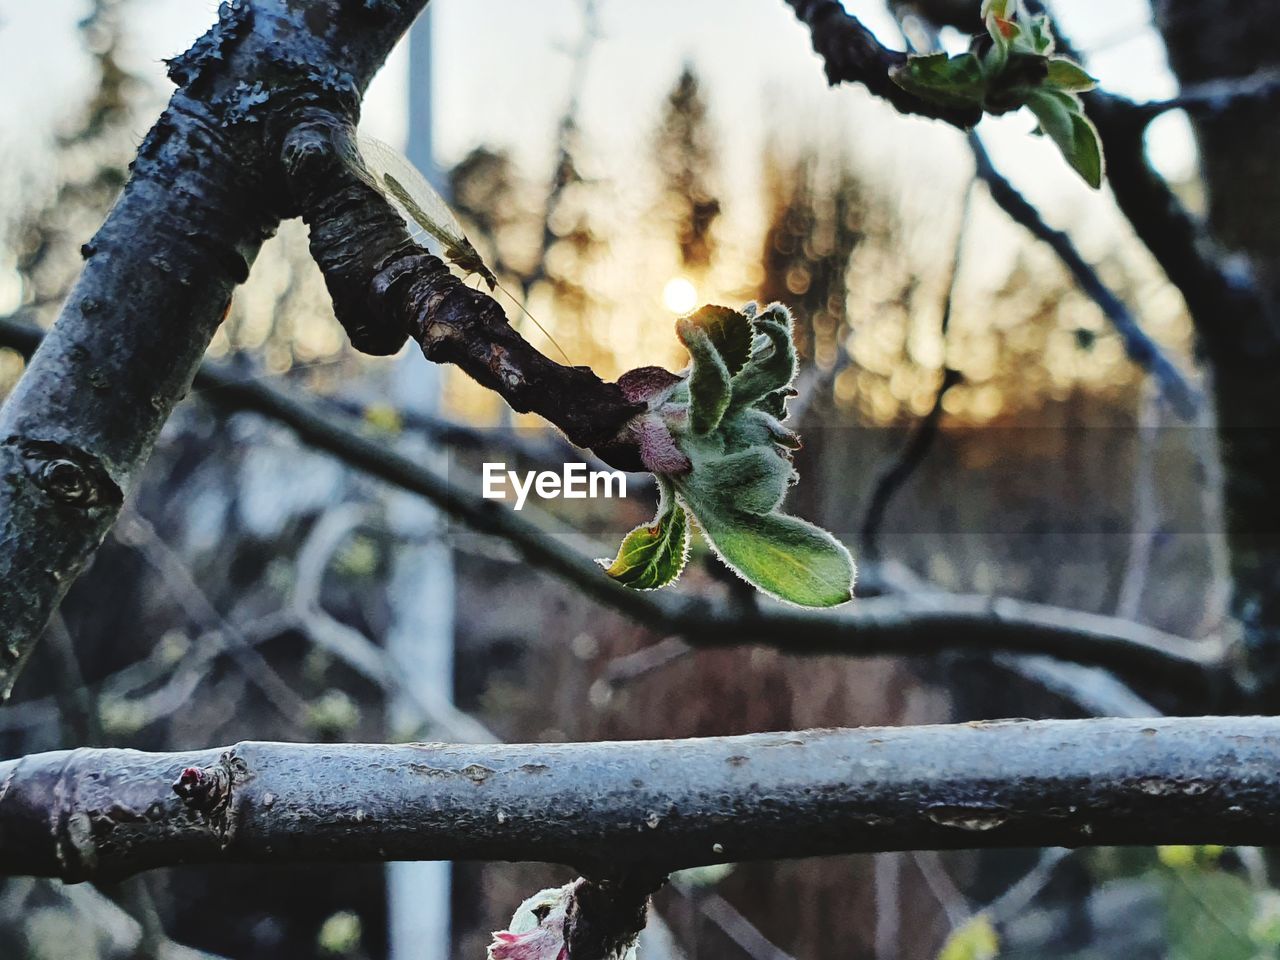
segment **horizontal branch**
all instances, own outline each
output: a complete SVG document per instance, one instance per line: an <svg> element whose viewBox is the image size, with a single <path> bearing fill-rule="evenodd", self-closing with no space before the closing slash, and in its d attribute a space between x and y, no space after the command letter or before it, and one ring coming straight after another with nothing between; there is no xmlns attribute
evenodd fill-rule
<svg viewBox="0 0 1280 960"><path fill-rule="evenodd" d="M1201 222L1188 212L1169 185L1151 168L1146 156L1144 134L1159 105L1143 105L1098 89L1082 95L1089 117L1097 127L1106 154L1107 178L1119 206L1140 238L1184 297L1200 334L1212 351L1239 352L1256 357L1261 365L1273 366L1275 358L1265 304L1254 279L1214 243ZM822 57L829 83L861 83L905 112L927 114L922 104L899 100L905 93L893 84L888 73L904 56L882 46L865 26L834 0L785 0L810 29L814 49ZM1079 54L1055 24L1053 31L1060 52L1080 61ZM1251 82L1258 96L1271 96L1270 80L1260 76ZM964 129L972 127L980 117L956 118L944 115L940 117ZM1187 91L1190 97L1212 99L1210 91Z"/></svg>
<svg viewBox="0 0 1280 960"><path fill-rule="evenodd" d="M1194 843L1270 845L1280 824L1280 718L1183 718L1140 720L1013 721L920 727L814 731L672 741L474 746L242 743L224 750L158 754L100 748L42 754L0 763L0 873L54 876L70 881L115 877L176 863L466 859L564 862L589 873L629 868L657 872L719 862L893 850Z"/></svg>
<svg viewBox="0 0 1280 960"><path fill-rule="evenodd" d="M533 566L576 586L584 595L619 612L651 630L682 636L693 647L721 647L753 643L768 644L791 653L859 656L928 655L950 650L1036 654L1110 669L1200 701L1225 679L1218 643L1195 642L1132 621L1005 598L937 592L866 597L836 612L816 612L775 605L745 612L728 602L671 591L643 592L628 589L604 575L595 561L567 545L557 536L496 501L489 500L343 424L341 420L262 382L205 362L196 378L204 399L223 408L256 412L290 428L305 442L374 477L421 496L477 532L502 538ZM33 334L16 323L0 321L0 345L30 344Z"/></svg>
<svg viewBox="0 0 1280 960"><path fill-rule="evenodd" d="M1149 121L1166 112L1180 109L1200 115L1220 115L1239 106L1265 104L1280 99L1280 71L1265 70L1245 76L1225 78L1188 85L1171 98L1135 103L1134 108L1135 114Z"/></svg>

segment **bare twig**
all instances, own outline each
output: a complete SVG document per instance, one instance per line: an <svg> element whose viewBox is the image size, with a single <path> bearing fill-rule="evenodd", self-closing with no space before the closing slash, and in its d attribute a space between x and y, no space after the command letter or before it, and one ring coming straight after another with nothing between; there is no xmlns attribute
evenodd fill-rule
<svg viewBox="0 0 1280 960"><path fill-rule="evenodd" d="M895 852L877 853L873 858L874 897L875 901L874 919L875 923L874 942L875 960L897 960L901 955L901 890L902 854Z"/></svg>
<svg viewBox="0 0 1280 960"><path fill-rule="evenodd" d="M673 878L672 883L682 894L691 901L703 916L737 945L750 960L794 960L791 956L774 944L731 903L719 894L709 890L693 890L681 885L677 878Z"/></svg>
<svg viewBox="0 0 1280 960"><path fill-rule="evenodd" d="M939 432L946 396L952 388L962 382L963 376L947 362L946 352L949 330L973 190L971 181L964 193L942 307L940 325L944 361L939 384L930 410L916 425L910 438L894 459L881 473L873 489L860 531L859 540L863 554L873 558L879 558L879 533L887 510L894 496L906 483L927 457Z"/></svg>
<svg viewBox="0 0 1280 960"><path fill-rule="evenodd" d="M1119 586L1115 609L1116 616L1139 621L1154 547L1159 519L1159 507L1155 463L1162 413L1160 399L1144 391L1140 404L1136 440L1131 531L1129 538L1129 548Z"/></svg>
<svg viewBox="0 0 1280 960"><path fill-rule="evenodd" d="M1171 98L1134 103L1135 117L1149 121L1166 112L1180 109L1200 115L1215 115L1224 113L1239 106L1271 103L1280 97L1280 72L1273 70L1263 70L1246 76L1225 78L1186 86Z"/></svg>
<svg viewBox="0 0 1280 960"><path fill-rule="evenodd" d="M64 594L103 539L153 448L161 427L183 394L251 261L287 211L278 178L280 139L301 105L320 100L353 115L369 80L427 0L371 4L256 0L220 6L218 24L168 66L178 89L142 145L129 181L98 234L82 247L85 269L66 300L56 325L0 411L0 621L6 626L0 648L0 699L7 698L12 683ZM329 28L312 30L318 13Z"/></svg>
<svg viewBox="0 0 1280 960"><path fill-rule="evenodd" d="M1161 716L1161 711L1136 694L1132 689L1105 670L1038 656L1016 657L1005 654L996 654L992 659L995 664L1074 704L1091 716L1139 718Z"/></svg>
<svg viewBox="0 0 1280 960"><path fill-rule="evenodd" d="M968 901L947 872L937 851L913 851L912 860L919 871L934 898L942 908L953 928L959 927L969 917L970 909Z"/></svg>
<svg viewBox="0 0 1280 960"><path fill-rule="evenodd" d="M117 528L116 534L122 543L137 550L159 575L169 588L175 600L193 621L207 631L215 631L224 640L229 654L249 682L259 689L283 718L293 725L301 725L307 713L306 704L245 637L241 630L227 620L216 608L201 588L179 554L161 539L149 522L134 512L128 512Z"/></svg>

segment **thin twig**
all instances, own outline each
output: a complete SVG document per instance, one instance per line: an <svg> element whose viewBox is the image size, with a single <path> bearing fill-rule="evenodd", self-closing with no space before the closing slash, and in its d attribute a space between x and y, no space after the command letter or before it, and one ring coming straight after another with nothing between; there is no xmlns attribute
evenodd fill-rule
<svg viewBox="0 0 1280 960"><path fill-rule="evenodd" d="M967 138L975 160L976 174L987 186L992 199L1016 222L1050 247L1070 273L1082 291L1099 307L1118 335L1130 359L1153 376L1174 409L1182 419L1192 421L1202 403L1199 391L1188 382L1182 373L1143 329L1126 304L1106 286L1096 271L1082 256L1068 234L1050 226L1035 207L995 168L978 134L971 132Z"/></svg>
<svg viewBox="0 0 1280 960"><path fill-rule="evenodd" d="M880 475L873 489L859 535L862 552L872 558L880 558L879 536L885 515L894 496L906 483L927 457L939 432L946 396L951 389L963 381L962 375L947 362L948 335L964 242L970 215L973 184L971 180L964 193L941 311L940 329L943 351L943 368L933 404L925 416L918 421L910 438L893 461Z"/></svg>
<svg viewBox="0 0 1280 960"><path fill-rule="evenodd" d="M137 550L159 575L169 588L173 597L192 620L206 630L217 630L226 641L228 652L248 681L259 689L282 717L294 725L302 724L307 714L307 705L245 637L242 631L219 612L198 584L182 557L161 538L149 522L132 510L124 515L115 529L117 538L124 544Z"/></svg>
<svg viewBox="0 0 1280 960"><path fill-rule="evenodd" d="M1148 122L1166 112L1179 109L1198 114L1218 115L1240 106L1249 105L1264 105L1280 99L1280 70L1262 70L1246 76L1225 78L1201 82L1186 87L1170 98L1134 103L1133 108L1135 116Z"/></svg>

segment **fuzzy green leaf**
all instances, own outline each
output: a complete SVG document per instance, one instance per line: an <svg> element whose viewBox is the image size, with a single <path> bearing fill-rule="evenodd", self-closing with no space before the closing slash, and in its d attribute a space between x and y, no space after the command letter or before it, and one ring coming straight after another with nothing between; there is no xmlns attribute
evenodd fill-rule
<svg viewBox="0 0 1280 960"><path fill-rule="evenodd" d="M753 339L752 325L749 318L742 313L723 306L706 305L686 318L688 322L702 329L706 334L711 344L720 355L731 377L739 372L750 357Z"/></svg>
<svg viewBox="0 0 1280 960"><path fill-rule="evenodd" d="M787 401L798 393L792 388L786 387L768 393L756 403L756 407L779 421L785 420L787 416Z"/></svg>
<svg viewBox="0 0 1280 960"><path fill-rule="evenodd" d="M852 600L855 566L849 551L829 533L799 518L775 513L749 514L723 505L685 500L714 551L736 573L762 591L778 599L806 607L831 607Z"/></svg>
<svg viewBox="0 0 1280 960"><path fill-rule="evenodd" d="M1100 188L1103 179L1104 165L1101 144L1096 129L1084 114L1080 102L1071 94L1055 90L1044 89L1028 92L1027 105L1037 118L1044 133L1053 140L1069 163L1092 188Z"/></svg>
<svg viewBox="0 0 1280 960"><path fill-rule="evenodd" d="M769 310L754 321L755 328L761 335L750 360L732 381L732 398L735 408L754 404L775 391L789 387L796 375L798 362L791 333L789 314Z"/></svg>
<svg viewBox="0 0 1280 960"><path fill-rule="evenodd" d="M706 331L686 319L677 322L678 335L690 353L692 364L688 385L690 401L690 425L695 434L703 435L711 433L719 424L731 399L729 370L720 354L714 347Z"/></svg>
<svg viewBox="0 0 1280 960"><path fill-rule="evenodd" d="M686 514L683 508L670 499L653 522L636 527L624 539L614 561L600 560L609 576L629 587L640 590L650 590L664 587L678 578L686 563L689 549L690 533Z"/></svg>
<svg viewBox="0 0 1280 960"><path fill-rule="evenodd" d="M1049 87L1072 92L1081 92L1091 90L1097 85L1097 81L1080 66L1070 59L1060 58L1050 58L1048 62L1048 72L1044 83Z"/></svg>
<svg viewBox="0 0 1280 960"><path fill-rule="evenodd" d="M892 70L891 77L895 83L907 90L941 105L963 107L980 106L984 100L986 88L981 64L976 56L966 53L950 58L944 52L920 56L910 56L906 63Z"/></svg>
<svg viewBox="0 0 1280 960"><path fill-rule="evenodd" d="M756 446L727 455L705 460L695 459L696 468L688 475L675 481L686 498L699 504L722 504L738 512L752 514L765 514L777 509L795 477L795 471L790 463L769 446Z"/></svg>

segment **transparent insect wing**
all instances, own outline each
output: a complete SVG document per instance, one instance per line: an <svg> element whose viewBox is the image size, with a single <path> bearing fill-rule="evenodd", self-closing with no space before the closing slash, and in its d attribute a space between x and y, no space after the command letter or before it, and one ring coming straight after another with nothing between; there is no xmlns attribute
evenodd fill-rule
<svg viewBox="0 0 1280 960"><path fill-rule="evenodd" d="M358 145L365 168L372 179L371 184L388 198L411 226L422 232L414 237L420 240L423 233L438 242L444 257L466 272L479 274L492 289L497 280L467 237L451 208L420 172L400 153L388 145L373 138L360 136Z"/></svg>
<svg viewBox="0 0 1280 960"><path fill-rule="evenodd" d="M465 273L479 276L492 292L499 287L498 279L465 235L452 209L409 160L389 145L370 137L360 136L356 139L362 163L355 165L355 171L362 180L384 195L404 218L414 239L425 246L424 237L430 237L436 242L443 257ZM504 289L503 290L546 336L569 363L569 357L546 329L531 315L521 302Z"/></svg>

